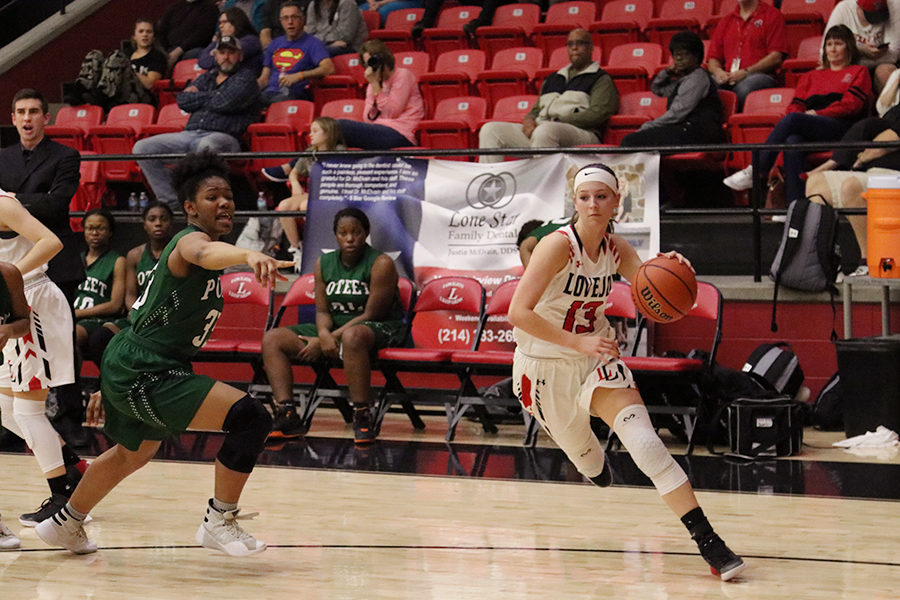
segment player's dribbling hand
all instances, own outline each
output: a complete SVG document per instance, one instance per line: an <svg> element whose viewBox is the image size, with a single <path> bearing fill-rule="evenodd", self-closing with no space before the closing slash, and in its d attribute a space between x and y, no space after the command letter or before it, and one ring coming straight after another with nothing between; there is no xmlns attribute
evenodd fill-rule
<svg viewBox="0 0 900 600"><path fill-rule="evenodd" d="M690 260L685 257L677 251L669 251L664 253L662 252L658 253L659 257L673 258L677 260L681 263L689 267L694 270L690 261Z"/></svg>
<svg viewBox="0 0 900 600"><path fill-rule="evenodd" d="M102 405L101 396L101 392L98 391L91 394L86 410L86 425L93 427L97 427L102 426L105 421L105 412Z"/></svg>

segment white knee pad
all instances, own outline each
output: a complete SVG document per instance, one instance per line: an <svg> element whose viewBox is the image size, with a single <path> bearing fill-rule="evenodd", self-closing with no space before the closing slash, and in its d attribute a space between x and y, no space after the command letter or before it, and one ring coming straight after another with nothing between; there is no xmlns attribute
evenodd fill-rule
<svg viewBox="0 0 900 600"><path fill-rule="evenodd" d="M614 430L640 470L650 478L660 495L665 495L675 490L687 481L687 476L665 447L653 427L646 407L640 403L623 408L615 417L613 425Z"/></svg>
<svg viewBox="0 0 900 600"><path fill-rule="evenodd" d="M64 465L59 437L46 416L44 403L31 400L14 399L14 411L15 419L21 430L24 438L34 454L42 471L46 473Z"/></svg>
<svg viewBox="0 0 900 600"><path fill-rule="evenodd" d="M24 439L24 436L15 419L14 412L14 398L10 390L6 390L0 393L0 424L7 429L19 437Z"/></svg>

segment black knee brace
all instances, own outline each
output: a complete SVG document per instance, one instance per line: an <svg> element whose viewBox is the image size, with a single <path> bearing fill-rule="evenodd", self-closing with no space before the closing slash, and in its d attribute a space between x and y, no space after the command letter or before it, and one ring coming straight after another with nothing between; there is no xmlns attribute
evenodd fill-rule
<svg viewBox="0 0 900 600"><path fill-rule="evenodd" d="M245 473L251 473L255 465L259 454L263 450L266 439L271 430L272 418L260 401L247 395L234 404L230 409L224 421L223 429L226 433L224 441L217 455L217 459L226 467L234 471Z"/></svg>

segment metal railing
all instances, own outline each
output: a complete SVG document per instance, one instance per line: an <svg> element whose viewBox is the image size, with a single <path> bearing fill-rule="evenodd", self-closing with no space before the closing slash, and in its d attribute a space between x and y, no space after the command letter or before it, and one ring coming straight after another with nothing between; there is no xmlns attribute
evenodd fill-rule
<svg viewBox="0 0 900 600"><path fill-rule="evenodd" d="M832 151L839 149L885 148L900 149L900 142L866 142L823 142L796 144L707 144L626 148L609 146L556 148L500 149L410 149L378 150L354 150L319 152L253 152L223 153L219 155L226 160L266 159L307 157L319 159L336 158L360 158L376 156L423 158L439 158L457 156L519 156L526 157L564 152L571 154L624 154L638 152L658 152L662 157L683 153L705 152L727 154L733 152L751 151L754 172L759 173L757 150L796 150L809 152ZM764 207L765 193L760 177L755 177L749 205L720 208L688 208L668 209L664 211L665 216L686 217L697 215L744 215L752 220L752 250L755 282L762 280L762 217L785 214L785 209L768 209ZM101 155L90 154L81 156L84 161L135 161L135 155ZM271 211L237 211L235 216L304 216L303 212ZM184 154L140 154L140 160L178 160ZM866 214L866 208L837 208L838 214L851 215ZM72 212L72 217L81 214Z"/></svg>

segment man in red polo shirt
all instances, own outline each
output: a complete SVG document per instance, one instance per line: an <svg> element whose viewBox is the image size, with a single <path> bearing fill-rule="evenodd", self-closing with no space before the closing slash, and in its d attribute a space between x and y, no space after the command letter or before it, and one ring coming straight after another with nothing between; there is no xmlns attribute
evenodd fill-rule
<svg viewBox="0 0 900 600"><path fill-rule="evenodd" d="M782 13L771 5L760 0L738 0L738 5L733 12L724 16L716 26L711 39L708 55L708 68L721 89L731 90L737 94L739 110L743 107L744 98L752 91L776 86L775 74L788 50L785 32L785 22Z"/></svg>

